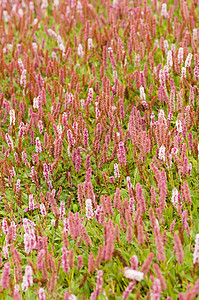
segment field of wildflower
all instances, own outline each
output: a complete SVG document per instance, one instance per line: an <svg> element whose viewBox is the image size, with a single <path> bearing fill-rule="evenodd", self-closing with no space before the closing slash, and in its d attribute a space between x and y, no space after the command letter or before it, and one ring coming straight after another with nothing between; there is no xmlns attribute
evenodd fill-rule
<svg viewBox="0 0 199 300"><path fill-rule="evenodd" d="M0 0L0 300L32 300L117 299L186 300L199 299L199 90L199 1L172 0L33 0Z"/></svg>

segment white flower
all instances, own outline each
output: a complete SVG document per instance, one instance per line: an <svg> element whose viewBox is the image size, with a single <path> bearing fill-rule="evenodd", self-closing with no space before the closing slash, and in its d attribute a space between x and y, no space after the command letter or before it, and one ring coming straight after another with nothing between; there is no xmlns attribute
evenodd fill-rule
<svg viewBox="0 0 199 300"><path fill-rule="evenodd" d="M117 77L117 71L115 69L113 72L113 77L115 81Z"/></svg>
<svg viewBox="0 0 199 300"><path fill-rule="evenodd" d="M157 225L154 225L158 228L161 228L159 226L159 222L155 217L155 224Z"/></svg>
<svg viewBox="0 0 199 300"><path fill-rule="evenodd" d="M164 69L161 69L159 73L159 80L161 85L164 86L165 86L165 83L166 79Z"/></svg>
<svg viewBox="0 0 199 300"><path fill-rule="evenodd" d="M5 258L6 260L9 256L8 245L4 245L6 246L3 246L2 250Z"/></svg>
<svg viewBox="0 0 199 300"><path fill-rule="evenodd" d="M114 165L114 174L115 178L119 178L120 177L118 165L116 162Z"/></svg>
<svg viewBox="0 0 199 300"><path fill-rule="evenodd" d="M39 137L37 137L36 140L36 151L37 153L41 153L42 152L42 148L41 143L39 139Z"/></svg>
<svg viewBox="0 0 199 300"><path fill-rule="evenodd" d="M52 225L55 225L55 219L52 219L51 222Z"/></svg>
<svg viewBox="0 0 199 300"><path fill-rule="evenodd" d="M41 289L40 287L38 295L39 299L40 300L45 300L46 299L45 292L45 291L42 287Z"/></svg>
<svg viewBox="0 0 199 300"><path fill-rule="evenodd" d="M165 163L165 151L166 149L164 145L162 145L159 149L159 159L164 161Z"/></svg>
<svg viewBox="0 0 199 300"><path fill-rule="evenodd" d="M58 132L61 137L62 131L62 125L60 124L58 124L57 127Z"/></svg>
<svg viewBox="0 0 199 300"><path fill-rule="evenodd" d="M9 15L7 11L5 10L3 10L3 13L4 21L7 22L9 21Z"/></svg>
<svg viewBox="0 0 199 300"><path fill-rule="evenodd" d="M19 292L20 290L20 286L17 284L15 284L14 288L14 292L15 291Z"/></svg>
<svg viewBox="0 0 199 300"><path fill-rule="evenodd" d="M195 248L193 256L193 264L198 263L199 261L199 234L196 234L195 244Z"/></svg>
<svg viewBox="0 0 199 300"><path fill-rule="evenodd" d="M49 35L55 38L57 38L57 34L51 29L48 29L47 31Z"/></svg>
<svg viewBox="0 0 199 300"><path fill-rule="evenodd" d="M180 46L178 53L178 62L179 64L183 63L183 55L184 49L181 47Z"/></svg>
<svg viewBox="0 0 199 300"><path fill-rule="evenodd" d="M54 0L54 6L56 6L56 8L57 8L59 4L59 0Z"/></svg>
<svg viewBox="0 0 199 300"><path fill-rule="evenodd" d="M11 109L10 112L10 125L15 125L15 113L14 109Z"/></svg>
<svg viewBox="0 0 199 300"><path fill-rule="evenodd" d="M69 297L69 300L76 300L78 298L73 294L72 293Z"/></svg>
<svg viewBox="0 0 199 300"><path fill-rule="evenodd" d="M33 108L38 109L39 108L38 103L38 98L39 97L33 99Z"/></svg>
<svg viewBox="0 0 199 300"><path fill-rule="evenodd" d="M171 201L175 208L176 207L177 209L178 203L178 191L175 187L172 192L172 196Z"/></svg>
<svg viewBox="0 0 199 300"><path fill-rule="evenodd" d="M182 131L182 124L181 120L177 120L176 123L176 125L178 133L181 133Z"/></svg>
<svg viewBox="0 0 199 300"><path fill-rule="evenodd" d="M186 68L191 66L191 62L192 58L193 55L190 53L189 53L185 61L185 66Z"/></svg>
<svg viewBox="0 0 199 300"><path fill-rule="evenodd" d="M146 100L145 91L144 93L144 88L142 85L140 88L140 97L142 100Z"/></svg>
<svg viewBox="0 0 199 300"><path fill-rule="evenodd" d="M77 8L77 13L81 14L82 12L82 5L80 1L77 2L76 10ZM68 7L68 6L67 5L67 7Z"/></svg>
<svg viewBox="0 0 199 300"><path fill-rule="evenodd" d="M167 55L168 51L169 45L167 40L164 40L164 46L165 52Z"/></svg>
<svg viewBox="0 0 199 300"><path fill-rule="evenodd" d="M80 43L77 50L78 54L79 57L83 57L84 54L82 45Z"/></svg>
<svg viewBox="0 0 199 300"><path fill-rule="evenodd" d="M184 67L182 67L181 72L181 79L186 78L186 68Z"/></svg>
<svg viewBox="0 0 199 300"><path fill-rule="evenodd" d="M33 21L33 25L36 25L38 23L38 19L36 17Z"/></svg>
<svg viewBox="0 0 199 300"><path fill-rule="evenodd" d="M87 199L86 202L86 216L88 220L93 218L94 214L93 212L92 203L91 199Z"/></svg>
<svg viewBox="0 0 199 300"><path fill-rule="evenodd" d="M37 43L32 43L32 47L34 52L37 53L37 49L38 49Z"/></svg>
<svg viewBox="0 0 199 300"><path fill-rule="evenodd" d="M167 64L168 68L172 67L173 63L172 52L170 49L167 54Z"/></svg>
<svg viewBox="0 0 199 300"><path fill-rule="evenodd" d="M88 49L91 50L93 49L93 43L92 38L88 38Z"/></svg>
<svg viewBox="0 0 199 300"><path fill-rule="evenodd" d="M136 270L131 269L127 267L126 269L125 267L124 273L125 277L129 279L139 281L143 280L144 277L144 273Z"/></svg>
<svg viewBox="0 0 199 300"><path fill-rule="evenodd" d="M161 12L161 16L164 16L166 19L167 15L167 4L165 3L162 4Z"/></svg>
<svg viewBox="0 0 199 300"><path fill-rule="evenodd" d="M171 45L171 50L175 51L175 44L173 42Z"/></svg>
<svg viewBox="0 0 199 300"><path fill-rule="evenodd" d="M197 29L195 27L193 30L193 40L197 40Z"/></svg>

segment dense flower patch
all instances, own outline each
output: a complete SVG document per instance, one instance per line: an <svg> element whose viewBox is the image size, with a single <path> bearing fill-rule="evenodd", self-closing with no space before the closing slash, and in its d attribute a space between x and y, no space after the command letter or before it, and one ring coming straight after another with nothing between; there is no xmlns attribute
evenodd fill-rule
<svg viewBox="0 0 199 300"><path fill-rule="evenodd" d="M196 299L199 292L199 140L199 1L186 1L106 0L93 1L57 0L0 0L0 200L0 299L7 299L139 299L180 299L185 300Z"/></svg>

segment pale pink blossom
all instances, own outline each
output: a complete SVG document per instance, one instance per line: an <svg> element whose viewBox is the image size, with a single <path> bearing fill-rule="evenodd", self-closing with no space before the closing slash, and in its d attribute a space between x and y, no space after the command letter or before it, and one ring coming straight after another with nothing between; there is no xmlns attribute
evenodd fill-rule
<svg viewBox="0 0 199 300"><path fill-rule="evenodd" d="M133 280L140 281L144 279L144 273L136 270L131 269L127 267L126 267L124 271L124 274L126 278Z"/></svg>
<svg viewBox="0 0 199 300"><path fill-rule="evenodd" d="M91 199L87 199L86 202L86 216L88 220L92 219L94 215L92 206L92 202Z"/></svg>

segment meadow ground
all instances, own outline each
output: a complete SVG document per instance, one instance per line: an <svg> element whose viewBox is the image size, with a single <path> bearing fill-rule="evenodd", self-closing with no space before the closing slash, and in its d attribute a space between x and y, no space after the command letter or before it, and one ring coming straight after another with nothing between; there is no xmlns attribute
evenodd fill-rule
<svg viewBox="0 0 199 300"><path fill-rule="evenodd" d="M149 299L154 300L163 299L184 300L199 299L199 139L199 1L117 0L53 0L0 0L0 7L0 299L10 300L87 299Z"/></svg>

